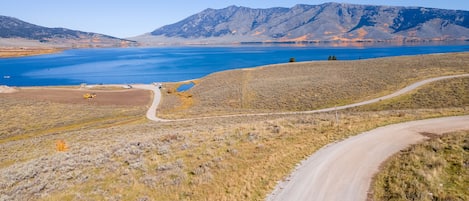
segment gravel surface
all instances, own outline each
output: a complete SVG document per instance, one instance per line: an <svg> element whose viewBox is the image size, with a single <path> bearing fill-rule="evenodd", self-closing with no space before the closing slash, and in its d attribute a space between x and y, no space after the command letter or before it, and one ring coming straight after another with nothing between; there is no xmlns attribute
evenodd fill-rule
<svg viewBox="0 0 469 201"><path fill-rule="evenodd" d="M368 191L373 175L379 170L379 166L389 157L401 150L426 138L421 132L440 134L461 130L469 130L469 116L461 116L459 117L452 117L415 121L391 125L375 129L350 138L338 143L330 144L317 152L301 163L293 173L285 180L279 183L273 193L268 196L266 200L366 200Z"/></svg>

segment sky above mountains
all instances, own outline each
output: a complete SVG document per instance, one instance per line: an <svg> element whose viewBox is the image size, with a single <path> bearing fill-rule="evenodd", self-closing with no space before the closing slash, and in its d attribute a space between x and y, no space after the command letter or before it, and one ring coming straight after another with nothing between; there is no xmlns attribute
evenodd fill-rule
<svg viewBox="0 0 469 201"><path fill-rule="evenodd" d="M14 17L27 22L42 26L51 27L60 27L90 32L100 33L123 38L135 36L152 31L162 26L174 23L208 8L218 9L227 7L231 5L243 6L253 8L292 7L297 4L304 4L315 5L333 1L333 0L232 0L223 1L203 0L119 0L83 0L77 1L55 0L42 0L38 1L28 0L0 0L0 15ZM339 0L334 2L344 3L374 5L405 6L416 6L448 9L469 10L469 1L465 0L348 0Z"/></svg>

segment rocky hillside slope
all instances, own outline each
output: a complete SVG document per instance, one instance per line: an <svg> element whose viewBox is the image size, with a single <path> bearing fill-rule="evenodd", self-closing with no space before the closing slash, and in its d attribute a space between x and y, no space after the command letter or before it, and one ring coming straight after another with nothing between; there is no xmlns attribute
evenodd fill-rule
<svg viewBox="0 0 469 201"><path fill-rule="evenodd" d="M448 10L431 8L411 7L398 7L344 4L336 3L326 3L319 5L297 5L291 8L254 9L243 7L232 6L222 9L207 9L197 14L191 16L177 23L161 27L146 35L137 38L155 42L176 41L192 42L196 41L253 42L306 42L341 41L352 42L375 41L418 41L465 40L469 39L469 11Z"/></svg>
<svg viewBox="0 0 469 201"><path fill-rule="evenodd" d="M136 45L136 42L96 33L85 32L61 28L49 28L36 25L14 18L5 16L0 16L0 44L9 44L13 43L16 44L21 43L28 44L24 46L36 45L69 47L112 47L131 46Z"/></svg>

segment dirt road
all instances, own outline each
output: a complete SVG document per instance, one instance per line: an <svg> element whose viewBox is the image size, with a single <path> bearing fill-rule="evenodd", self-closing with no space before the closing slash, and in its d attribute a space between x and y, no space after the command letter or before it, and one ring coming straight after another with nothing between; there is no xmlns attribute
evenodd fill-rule
<svg viewBox="0 0 469 201"><path fill-rule="evenodd" d="M288 179L278 184L272 194L267 197L267 200L316 200L320 201L329 200L341 200L362 201L366 200L368 191L372 177L378 170L380 164L384 162L387 158L412 144L418 143L426 138L419 133L426 132L438 134L460 130L469 130L469 116L462 116L458 117L452 117L415 121L391 125L375 129L347 139L341 142L329 145L323 148L301 163Z"/></svg>
<svg viewBox="0 0 469 201"><path fill-rule="evenodd" d="M234 117L249 116L255 116L278 115L305 114L328 112L361 106L378 102L384 100L396 97L414 90L419 87L429 83L446 79L458 78L463 77L469 77L469 74L462 74L460 75L456 75L437 77L424 80L414 83L406 87L391 94L373 99L365 101L347 105L329 108L308 111L286 112L263 113L249 114L225 115L221 116L203 117L199 118L181 119L172 120L162 119L155 117L157 107L161 98L161 93L158 87L151 85L131 85L137 88L151 90L154 92L154 99L152 105L147 113L147 118L154 121L181 121L201 119L220 118Z"/></svg>
<svg viewBox="0 0 469 201"><path fill-rule="evenodd" d="M152 101L152 103L150 107L147 111L146 116L149 120L161 122L162 121L167 121L169 120L162 119L157 117L156 115L158 106L160 102L161 98L161 93L160 88L154 85L138 84L136 85L131 85L135 88L141 89L150 90L153 92L154 97Z"/></svg>
<svg viewBox="0 0 469 201"><path fill-rule="evenodd" d="M337 110L341 110L356 107L361 106L378 102L384 100L396 97L409 92L416 89L421 86L428 84L432 82L448 79L464 77L469 77L469 74L460 74L462 75L457 75L447 76L437 77L424 80L414 83L410 85L391 94L373 99L365 101L347 105L335 107L333 108L328 108L310 111L298 112L299 113L315 113L328 112Z"/></svg>

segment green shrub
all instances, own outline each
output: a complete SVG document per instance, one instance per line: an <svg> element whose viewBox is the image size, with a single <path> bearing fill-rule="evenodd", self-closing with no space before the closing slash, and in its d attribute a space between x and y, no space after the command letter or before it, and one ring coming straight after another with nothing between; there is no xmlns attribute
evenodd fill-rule
<svg viewBox="0 0 469 201"><path fill-rule="evenodd" d="M332 55L328 57L328 60L337 60L337 57L334 55Z"/></svg>

